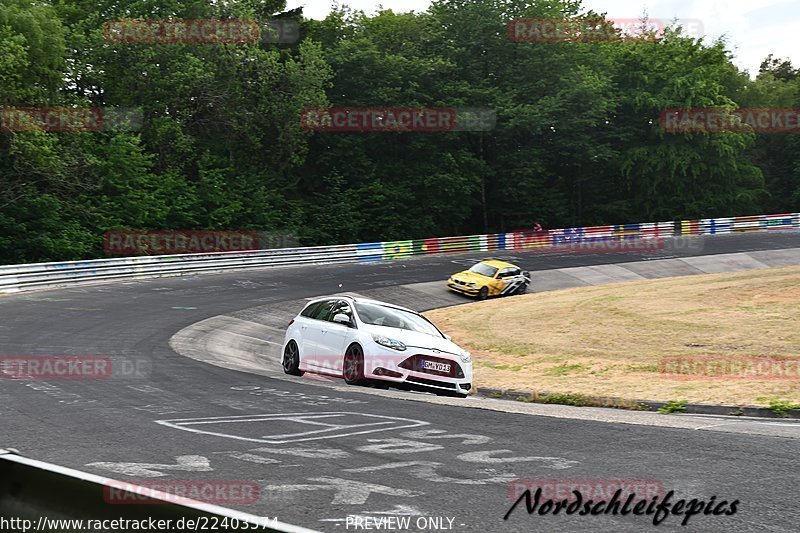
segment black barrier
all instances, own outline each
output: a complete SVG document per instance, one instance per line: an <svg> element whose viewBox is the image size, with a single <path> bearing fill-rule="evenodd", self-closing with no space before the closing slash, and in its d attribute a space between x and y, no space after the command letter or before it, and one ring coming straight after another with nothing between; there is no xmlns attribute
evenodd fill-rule
<svg viewBox="0 0 800 533"><path fill-rule="evenodd" d="M246 529L268 532L299 533L316 533L312 530L279 522L276 517L261 517L195 501L181 499L179 504L170 500L169 495L133 485L26 458L11 450L0 449L0 531L9 532L46 531L72 533L86 532L169 531L197 530L214 531L240 531ZM111 489L123 501L126 494L134 500L147 493L148 502L129 504L110 503L108 496Z"/></svg>

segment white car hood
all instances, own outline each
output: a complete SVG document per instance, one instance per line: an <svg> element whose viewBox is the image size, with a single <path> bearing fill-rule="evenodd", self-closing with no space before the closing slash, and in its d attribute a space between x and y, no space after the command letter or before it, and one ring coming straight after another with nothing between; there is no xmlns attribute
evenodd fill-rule
<svg viewBox="0 0 800 533"><path fill-rule="evenodd" d="M410 330L377 325L363 324L362 328L367 333L384 336L390 338L403 342L406 346L427 349L434 349L454 355L459 355L465 351L454 343L438 335L431 335L424 333L415 332Z"/></svg>

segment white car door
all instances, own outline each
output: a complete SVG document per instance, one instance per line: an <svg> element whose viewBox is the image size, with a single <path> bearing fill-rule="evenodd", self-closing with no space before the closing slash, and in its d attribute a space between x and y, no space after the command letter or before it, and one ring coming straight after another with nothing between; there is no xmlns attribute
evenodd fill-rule
<svg viewBox="0 0 800 533"><path fill-rule="evenodd" d="M505 285L500 294L505 295L514 292L520 287L524 281L521 271L517 268L506 268L499 273L498 278Z"/></svg>
<svg viewBox="0 0 800 533"><path fill-rule="evenodd" d="M340 375L342 372L344 353L355 330L352 325L354 322L352 308L350 302L343 300L339 300L334 305L328 317L328 325L321 335L322 343L321 351L324 355L328 367L326 370L333 374ZM343 314L349 316L351 325L334 322L333 319L337 314Z"/></svg>
<svg viewBox="0 0 800 533"><path fill-rule="evenodd" d="M328 317L332 308L337 300L331 299L322 302L316 306L300 326L302 340L300 358L305 364L306 369L313 371L320 371L326 364L324 352L325 336L329 327Z"/></svg>

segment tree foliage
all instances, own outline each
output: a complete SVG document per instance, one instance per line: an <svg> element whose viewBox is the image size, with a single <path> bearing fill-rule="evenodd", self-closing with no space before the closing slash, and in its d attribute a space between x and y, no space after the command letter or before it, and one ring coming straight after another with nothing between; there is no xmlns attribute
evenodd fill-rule
<svg viewBox="0 0 800 533"><path fill-rule="evenodd" d="M0 263L102 257L102 235L110 229L246 229L294 233L307 245L411 238L528 228L537 221L549 226L604 224L800 210L800 142L797 134L667 134L657 123L662 109L701 107L800 107L800 72L788 61L768 56L754 80L735 67L724 41L708 42L687 37L678 28L649 39L622 38L608 42L512 42L507 24L515 18L599 17L583 11L579 0L436 0L426 12L401 14L382 9L373 14L338 7L323 20L305 20L300 9L287 12L284 0L209 2L201 0L0 0L0 108L81 107L134 108L142 112L138 131L20 131L0 127ZM305 109L322 108L483 108L496 114L496 127L487 131L338 133L305 131L299 118ZM234 19L297 22L301 36L296 42L190 43L110 42L104 34L104 23L122 19Z"/></svg>

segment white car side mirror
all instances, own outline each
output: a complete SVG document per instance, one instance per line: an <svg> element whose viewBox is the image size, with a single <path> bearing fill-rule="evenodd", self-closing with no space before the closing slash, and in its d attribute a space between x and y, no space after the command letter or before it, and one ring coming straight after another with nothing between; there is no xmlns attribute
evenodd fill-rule
<svg viewBox="0 0 800 533"><path fill-rule="evenodd" d="M333 322L342 324L349 325L351 324L351 320L350 318L347 314L341 313L337 313L333 318Z"/></svg>

